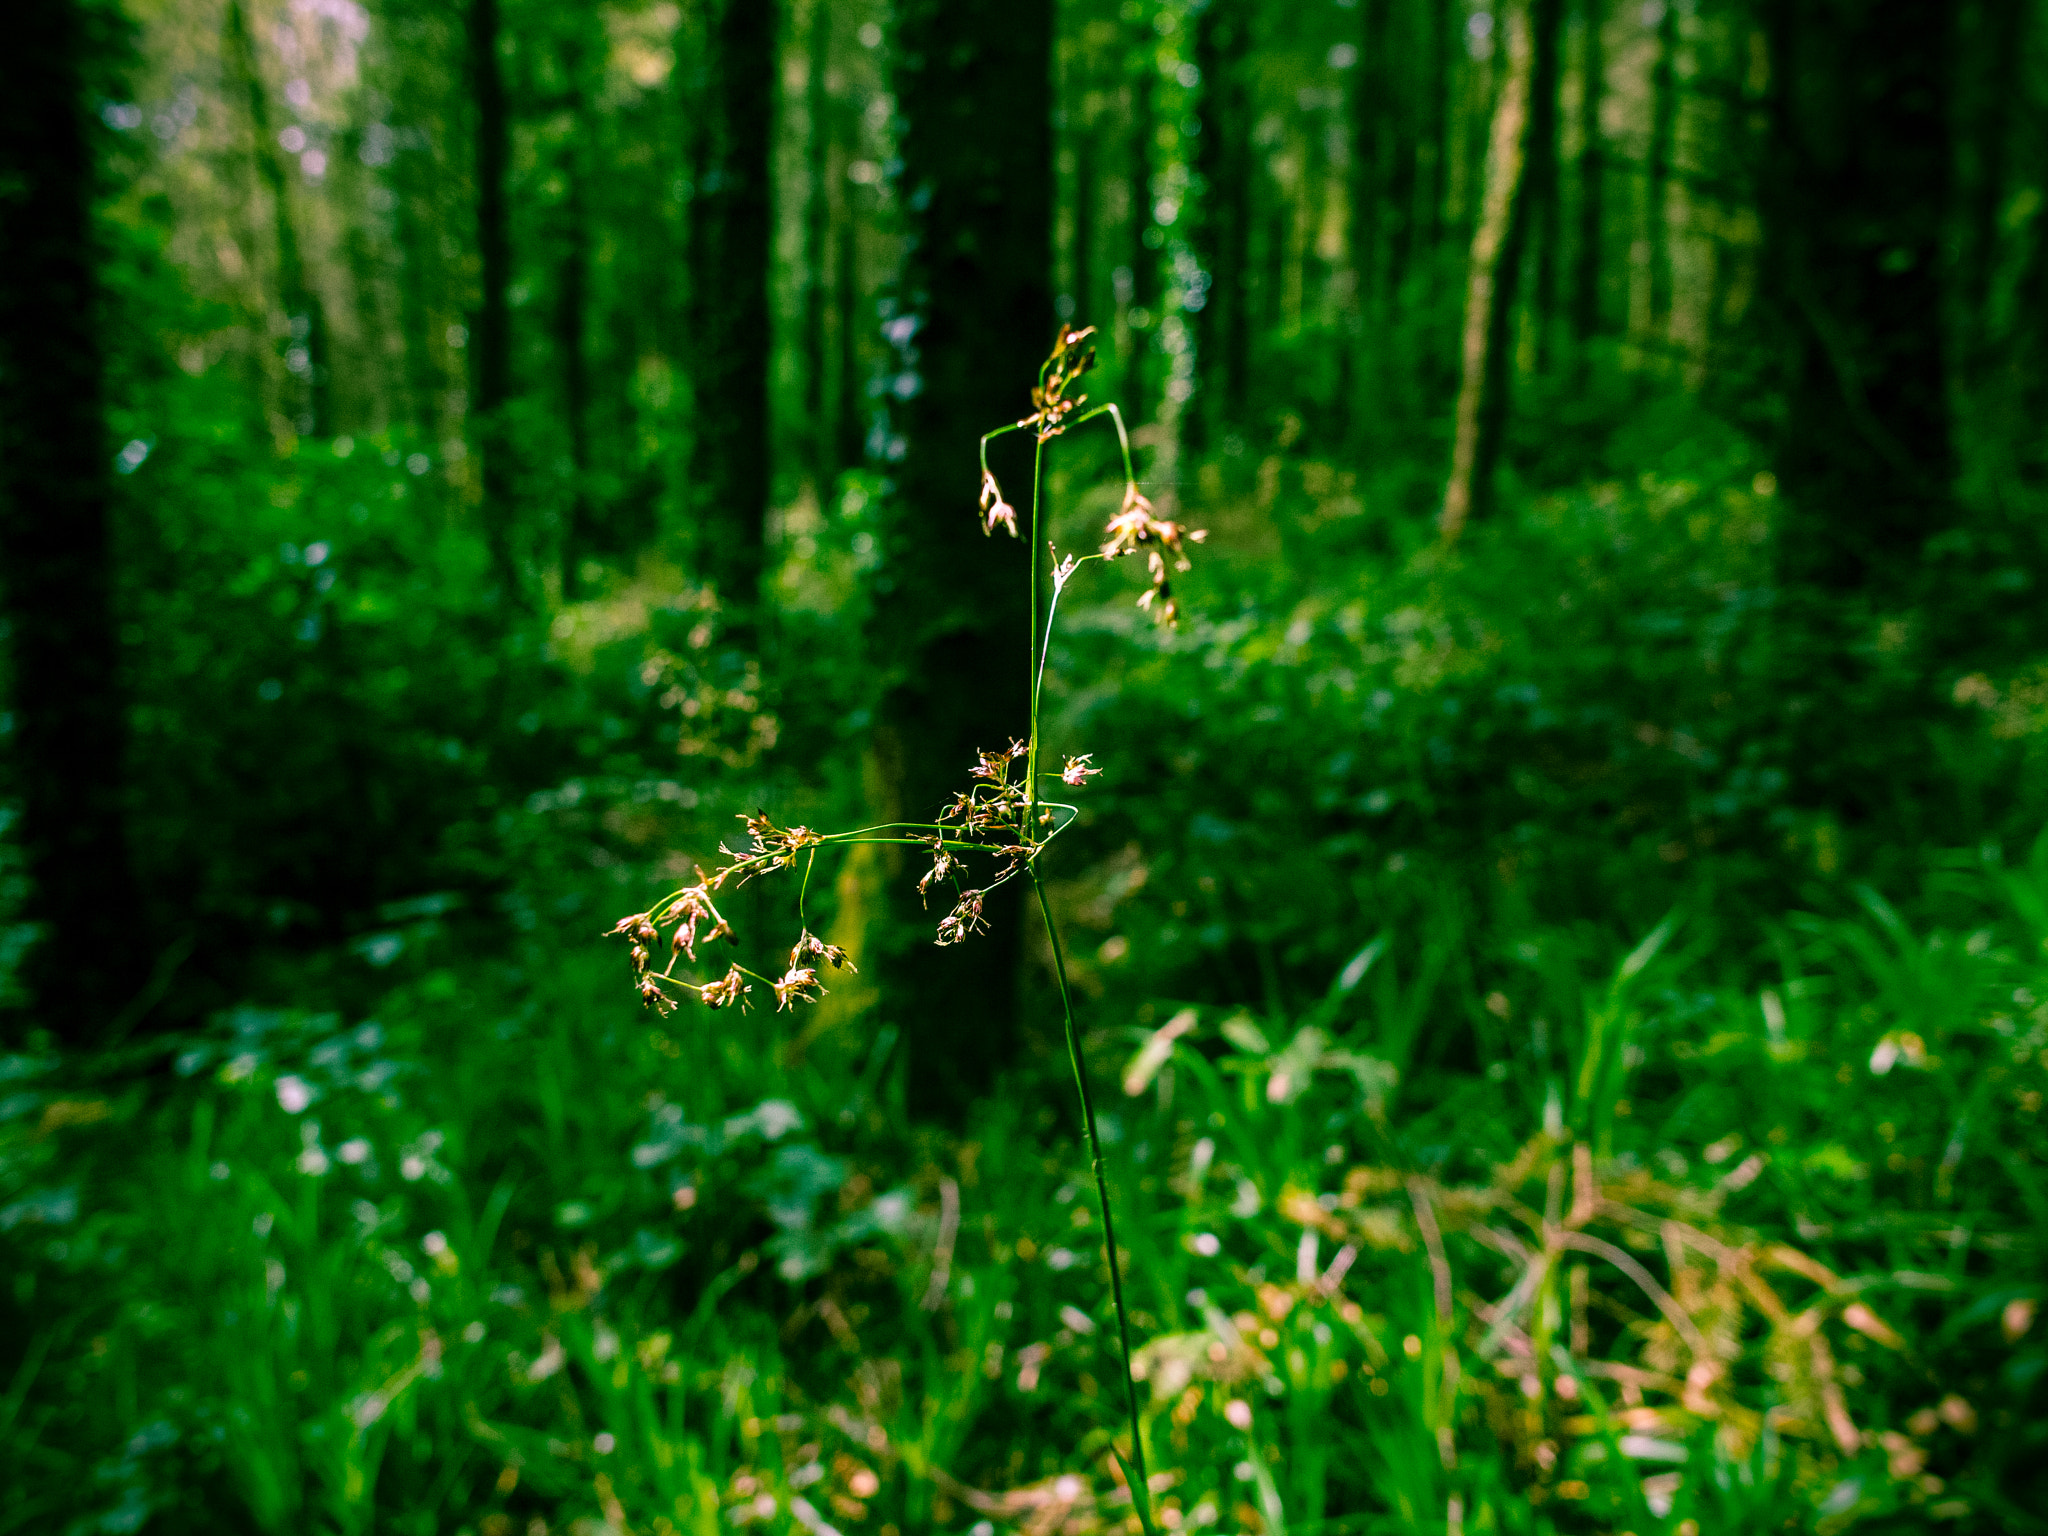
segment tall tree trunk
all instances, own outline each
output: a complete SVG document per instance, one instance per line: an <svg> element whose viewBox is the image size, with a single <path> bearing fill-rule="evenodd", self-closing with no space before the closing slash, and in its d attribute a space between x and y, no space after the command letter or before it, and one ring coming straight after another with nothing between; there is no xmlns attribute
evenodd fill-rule
<svg viewBox="0 0 2048 1536"><path fill-rule="evenodd" d="M1292 206L1283 189L1276 189L1279 195L1264 200L1269 208L1261 222L1265 233L1256 292L1261 327L1268 332L1278 331L1284 323L1287 311L1287 281L1294 223Z"/></svg>
<svg viewBox="0 0 2048 1536"><path fill-rule="evenodd" d="M1297 323L1304 328L1326 323L1330 272L1320 247L1320 235L1326 223L1328 201L1334 189L1329 167L1328 136L1321 119L1311 116L1304 123L1301 190L1298 202L1294 289L1298 294Z"/></svg>
<svg viewBox="0 0 2048 1536"><path fill-rule="evenodd" d="M1390 196L1394 107L1392 82L1404 71L1391 54L1390 39L1394 0L1367 0L1363 7L1360 54L1351 78L1352 178L1350 217L1351 260L1359 308L1367 317L1375 313L1382 272L1383 222L1390 212L1397 224L1401 212Z"/></svg>
<svg viewBox="0 0 2048 1536"><path fill-rule="evenodd" d="M1097 214L1100 198L1099 147L1093 121L1083 122L1076 134L1076 177L1071 259L1071 292L1074 303L1073 320L1081 327L1098 323L1100 317L1095 309Z"/></svg>
<svg viewBox="0 0 2048 1536"><path fill-rule="evenodd" d="M73 1047L93 1044L135 994L138 978L134 895L124 813L125 706L111 600L109 450L103 421L104 385L90 212L95 176L87 138L81 18L76 4L51 1L17 11L0 58L0 600L5 600L14 722L9 756L23 811L19 837L31 886L25 916L43 930L25 968L32 1021Z"/></svg>
<svg viewBox="0 0 2048 1536"><path fill-rule="evenodd" d="M2004 387L1985 391L1981 397L1994 401L2007 429L1997 433L1997 448L2013 468L2009 484L2037 488L2048 480L2048 439L2038 427L2048 416L2048 244L2040 212L2035 212L2032 230L2012 231L2023 240L2022 251L2008 280L2007 322L1996 342ZM2031 150L2025 180L2030 183L2041 175L2040 146L2048 144L2048 102L2039 91L2028 91L2013 106L2019 142Z"/></svg>
<svg viewBox="0 0 2048 1536"><path fill-rule="evenodd" d="M838 350L837 390L835 416L838 464L855 467L864 461L870 427L868 401L861 369L860 339L867 316L859 283L858 239L860 207L851 192L845 194L835 236L834 259L834 288L837 304L836 338Z"/></svg>
<svg viewBox="0 0 2048 1536"><path fill-rule="evenodd" d="M1443 238L1449 184L1453 114L1451 107L1452 72L1450 61L1453 48L1457 46L1453 31L1453 10L1450 0L1423 0L1425 29L1429 42L1427 53L1426 119L1419 159L1419 241L1426 265L1433 274Z"/></svg>
<svg viewBox="0 0 2048 1536"><path fill-rule="evenodd" d="M1438 526L1447 541L1458 537L1469 518L1485 515L1491 508L1493 475L1506 418L1512 364L1508 341L1527 221L1524 169L1536 116L1530 109L1533 92L1530 18L1518 7L1505 10L1502 41L1506 71L1494 105L1481 204L1472 239L1461 347L1462 374L1454 421L1453 458ZM1539 8L1553 8L1559 0L1534 0Z"/></svg>
<svg viewBox="0 0 2048 1536"><path fill-rule="evenodd" d="M1788 583L1835 593L1861 591L1877 604L1901 601L1916 587L1922 549L1953 517L1954 454L1947 397L1943 246L1953 176L1950 104L1953 6L1916 0L1774 0L1770 10L1774 128L1765 212L1775 300L1788 353L1788 401L1777 472L1788 503L1779 546Z"/></svg>
<svg viewBox="0 0 2048 1536"><path fill-rule="evenodd" d="M876 316L871 293L863 287L861 231L874 228L878 192L851 180L851 164L868 154L859 94L851 92L836 114L841 151L835 180L838 202L833 238L834 290L836 311L837 391L833 415L840 466L859 466L866 461L878 404L870 395L865 359L877 338Z"/></svg>
<svg viewBox="0 0 2048 1536"><path fill-rule="evenodd" d="M706 153L693 214L696 358L693 388L696 416L692 468L698 565L745 632L759 606L772 461L769 411L771 222L773 115L777 92L776 43L778 7L769 0L719 0L712 29Z"/></svg>
<svg viewBox="0 0 2048 1536"><path fill-rule="evenodd" d="M1607 0L1584 0L1581 70L1578 231L1573 272L1572 322L1581 373L1590 365L1591 345L1600 332L1604 226L1604 138L1601 111L1605 95L1605 58L1603 34Z"/></svg>
<svg viewBox="0 0 2048 1536"><path fill-rule="evenodd" d="M930 818L966 779L976 751L1021 736L1028 726L1026 560L1044 553L1004 538L984 539L975 510L978 437L1029 410L1029 390L1052 333L1051 0L1021 0L1000 9L936 0L899 0L895 13L895 94L902 117L900 184L910 240L902 280L920 386L900 411L909 450L901 462L875 617L875 650L899 669L881 704L876 750L891 812L915 821ZM878 938L883 1005L907 1033L910 1108L914 1114L959 1117L1015 1053L1021 881L999 888L989 905L990 932L971 943L940 949L906 871L888 883L895 921ZM1023 507L1031 476L1028 444L1021 433L992 444L991 461L1013 501Z"/></svg>
<svg viewBox="0 0 2048 1536"><path fill-rule="evenodd" d="M239 0L230 0L224 15L225 51L230 69L239 74L250 122L254 164L270 201L278 268L278 301L285 315L283 410L294 431L304 435L323 432L331 425L327 399L328 368L326 327L319 297L309 287L290 201L290 182L257 56Z"/></svg>
<svg viewBox="0 0 2048 1536"><path fill-rule="evenodd" d="M470 328L473 374L470 412L480 453L484 525L499 579L510 593L521 590L514 544L516 477L508 412L512 394L511 323L510 315L511 251L507 183L510 155L510 126L499 51L500 26L498 0L469 0L465 15L473 129L476 234L479 263L479 302Z"/></svg>
<svg viewBox="0 0 2048 1536"><path fill-rule="evenodd" d="M1957 276L1965 342L1959 372L1966 391L1991 383L2000 347L1991 322L1992 286L2001 247L2000 215L2011 190L2009 180L2015 122L2026 100L2024 65L2028 57L2029 25L2036 8L2026 0L1978 0L1969 13L1974 24L1968 56L1962 61L1961 78L1973 86L1965 106L1968 122L1962 253ZM1999 401L1998 415L2009 413L2009 402Z"/></svg>
<svg viewBox="0 0 2048 1536"><path fill-rule="evenodd" d="M1380 165L1380 266L1379 289L1382 294L1399 294L1413 260L1422 223L1419 216L1422 137L1427 128L1423 100L1430 83L1430 54L1425 50L1419 63L1414 58L1418 45L1426 43L1424 8L1406 0L1390 7L1389 30L1382 45L1387 58L1400 64L1393 71L1393 110Z"/></svg>
<svg viewBox="0 0 2048 1536"><path fill-rule="evenodd" d="M1412 0L1367 0L1362 13L1360 56L1351 87L1353 141L1350 241L1360 309L1370 322L1388 296L1398 294L1421 230L1427 239L1427 222L1421 217L1427 141L1441 69L1441 48L1429 32L1434 22L1432 4L1415 5Z"/></svg>
<svg viewBox="0 0 2048 1536"><path fill-rule="evenodd" d="M1228 6L1212 5L1197 20L1195 58L1203 79L1195 157L1205 187L1193 208L1192 239L1210 282L1191 324L1196 336L1197 387L1193 411L1184 421L1190 444L1198 449L1242 417L1249 370L1248 314L1251 153L1248 88L1243 74L1250 42L1246 15Z"/></svg>
<svg viewBox="0 0 2048 1536"><path fill-rule="evenodd" d="M1648 334L1660 350L1667 337L1672 294L1669 211L1671 170L1675 141L1678 104L1676 57L1679 45L1677 4L1661 0L1656 49L1651 74L1652 120L1648 162L1645 216L1649 270L1649 301Z"/></svg>
<svg viewBox="0 0 2048 1536"><path fill-rule="evenodd" d="M1549 370L1552 320L1556 303L1558 252L1561 218L1559 136L1563 74L1562 53L1565 0L1536 0L1532 12L1532 70L1524 196L1528 202L1528 231L1534 242L1532 286L1528 309L1535 336L1535 371L1541 375Z"/></svg>
<svg viewBox="0 0 2048 1536"><path fill-rule="evenodd" d="M331 427L335 430L381 430L403 414L398 403L404 392L397 382L395 360L385 349L373 345L353 348L348 371L341 373L330 354L325 384ZM342 238L339 271L348 281L348 304L360 336L386 338L402 335L380 250L380 232L373 220L349 219ZM358 141L330 161L334 199L345 206L370 207L378 191L375 174L361 160ZM337 388L337 377L347 379L346 391Z"/></svg>
<svg viewBox="0 0 2048 1536"><path fill-rule="evenodd" d="M1163 234L1154 223L1152 173L1156 143L1157 40L1151 4L1140 3L1132 24L1130 137L1128 146L1131 228L1132 311L1142 311L1145 323L1130 328L1130 356L1121 370L1123 407L1135 423L1150 419L1151 409L1149 360L1160 319L1159 251Z"/></svg>
<svg viewBox="0 0 2048 1536"><path fill-rule="evenodd" d="M586 147L592 131L586 75L586 41L577 23L588 18L572 12L558 42L558 65L567 84L566 112L574 127L561 149L560 172L563 178L561 253L556 275L553 342L560 373L562 423L569 451L570 478L566 522L561 534L560 581L565 598L578 595L585 558L613 551L591 497L589 302L591 228Z"/></svg>
<svg viewBox="0 0 2048 1536"><path fill-rule="evenodd" d="M832 104L827 83L830 60L832 6L825 0L811 0L806 87L807 166L803 284L804 304L804 417L812 476L821 502L828 494L839 468L828 393L829 322L833 259L831 246L833 141Z"/></svg>
<svg viewBox="0 0 2048 1536"><path fill-rule="evenodd" d="M610 551L591 498L590 395L588 340L590 225L580 143L584 116L580 100L574 110L580 130L567 148L564 247L557 275L555 345L561 373L563 424L569 447L570 482L561 576L564 596L574 595L580 586L582 561L588 556Z"/></svg>

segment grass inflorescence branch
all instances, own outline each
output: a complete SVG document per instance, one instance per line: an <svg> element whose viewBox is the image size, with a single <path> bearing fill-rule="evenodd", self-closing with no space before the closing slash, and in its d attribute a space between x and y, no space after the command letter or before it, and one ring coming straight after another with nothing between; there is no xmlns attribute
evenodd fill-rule
<svg viewBox="0 0 2048 1536"><path fill-rule="evenodd" d="M1179 618L1170 575L1189 568L1187 548L1206 536L1161 516L1138 487L1126 424L1114 402L1091 407L1075 387L1094 364L1093 328L1062 327L1031 391L1032 411L980 438L980 519L986 535L1000 528L1029 546L1029 730L1003 748L979 751L966 783L930 822L890 822L835 833L777 824L762 812L742 815L747 837L740 848L720 847L724 863L618 923L611 933L628 939L636 986L645 1004L666 1013L691 996L706 1007L746 1006L757 983L774 997L778 1011L815 1000L825 991L819 967L854 969L847 952L812 935L803 912L810 879L819 852L877 843L923 846L932 860L916 882L921 899L942 895L950 904L936 923L936 943L959 943L985 929L984 905L991 890L1020 877L1029 879L1049 937L1068 1048L1102 1221L1131 1436L1128 1462L1114 1448L1144 1529L1153 1530L1127 1311L1102 1147L1060 935L1038 867L1040 856L1077 815L1075 806L1043 798L1044 780L1079 790L1100 773L1092 753L1068 754L1059 770L1042 769L1042 700L1053 625L1062 595L1082 565L1143 552L1150 580L1137 605L1170 626ZM1122 456L1124 492L1097 551L1062 556L1050 539L1040 542L1044 456L1051 439L1102 416L1115 425ZM697 980L677 968L699 966L698 947L735 939L732 926L715 905L714 892L802 865L797 937L778 977L733 962L711 980ZM987 463L988 442L1019 430L1034 434L1032 481L1024 527ZM1040 548L1051 597L1041 603Z"/></svg>

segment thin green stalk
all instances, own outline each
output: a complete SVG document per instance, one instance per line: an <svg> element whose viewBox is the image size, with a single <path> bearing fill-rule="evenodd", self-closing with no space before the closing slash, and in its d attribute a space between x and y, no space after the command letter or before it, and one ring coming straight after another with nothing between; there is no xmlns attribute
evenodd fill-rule
<svg viewBox="0 0 2048 1536"><path fill-rule="evenodd" d="M1063 588L1056 580L1053 595L1048 607L1045 627L1037 661L1036 682L1034 688L1034 705L1042 683L1043 675L1049 656L1050 640L1058 605ZM1099 554L1092 554L1075 559L1075 568L1092 560L1101 560L1106 558Z"/></svg>
<svg viewBox="0 0 2048 1536"><path fill-rule="evenodd" d="M1084 1128L1104 1229L1104 1246L1111 1279L1132 1448L1132 1462L1123 1468L1145 1536L1155 1536L1149 1501L1149 1485L1135 1381L1132 1372L1133 1355L1104 1156L1078 1030L1061 941L1035 861L1026 865L1053 952L1063 1012L1066 1042L1082 1111ZM1038 803L1040 724L1042 683L1060 591L1056 584L1040 641L1037 561L1045 436L1040 436L1035 444L1029 521L1030 691L1030 713L1026 771L1027 793L1026 828L1035 825ZM1080 419L1110 413L1119 433L1128 486L1135 487L1128 437L1118 408L1111 403Z"/></svg>
<svg viewBox="0 0 2048 1536"><path fill-rule="evenodd" d="M967 836L949 836L944 815L939 822L887 821L840 833L818 834L804 828L780 829L748 819L757 847L749 856L736 855L711 878L698 871L699 885L681 887L643 913L623 920L615 931L639 939L658 912L682 934L707 915L728 935L731 929L710 903L707 886L787 869L804 853L797 905L804 936L809 937L808 892L819 848L874 844L914 845L1009 857L989 889L1028 873L1053 950L1067 1042L1103 1224L1131 1437L1131 1459L1110 1446L1147 1536L1155 1536L1128 1315L1101 1135L1085 1066L1062 944L1035 859L1076 818L1076 807L1040 798L1043 683L1062 589L1080 562L1109 558L1104 552L1052 564L1052 595L1041 611L1038 551L1045 497L1045 446L1075 407L1062 393L1087 365L1070 359L1067 348L1089 334L1064 332L1053 357L1040 368L1035 414L982 435L980 442L983 512L1002 506L1002 519L1014 534L1016 518L988 469L987 444L998 435L1035 428L1028 524L1028 728L1022 825L1015 828L1016 844L1000 844L987 835L993 830L1009 833L1017 786L1009 780L1008 754L990 754L978 772L996 783L971 789L950 814L961 814ZM1107 414L1117 430L1125 475L1124 512L1141 509L1128 431L1118 406L1106 403L1066 424L1074 426ZM729 970L776 991L779 1006L803 995L800 981L778 981L736 964ZM719 1002L736 1000L724 981L701 985L673 978L674 958L657 979L704 995L713 987L723 988ZM981 892L966 892L951 924L958 929L978 917ZM803 946L802 937L790 963L795 968ZM645 950L636 948L636 961L644 968ZM940 924L941 942L947 942L947 923ZM1046 384L1058 363L1058 382Z"/></svg>
<svg viewBox="0 0 2048 1536"><path fill-rule="evenodd" d="M1149 1485L1140 1422L1127 1310L1124 1297L1104 1158L1069 987L1062 946L1043 885L1033 865L1029 873L1053 952L1065 1023L1065 1037L1082 1110L1085 1133L1104 1226L1104 1239L1122 1355L1122 1367L1132 1441L1132 1475L1128 1476L1135 1506L1148 1536L1153 1532L1149 1503Z"/></svg>
<svg viewBox="0 0 2048 1536"><path fill-rule="evenodd" d="M1037 768L1039 740L1040 688L1042 669L1038 664L1039 642L1038 568L1036 554L1041 494L1043 453L1045 440L1041 435L1035 443L1028 533L1030 626L1027 665L1030 673L1029 692L1030 719L1026 765L1027 775L1026 836L1034 824L1037 805ZM1049 642L1050 620L1048 615L1047 636Z"/></svg>
<svg viewBox="0 0 2048 1536"><path fill-rule="evenodd" d="M986 451L988 442L994 438L1022 429L1029 424L1028 421L1020 421L991 431L982 435L980 442L980 467L985 475L989 472Z"/></svg>
<svg viewBox="0 0 2048 1536"><path fill-rule="evenodd" d="M1129 437L1119 407L1112 401L1078 416L1072 425L1077 427L1106 413L1111 417L1118 433L1128 487L1135 487L1136 482Z"/></svg>

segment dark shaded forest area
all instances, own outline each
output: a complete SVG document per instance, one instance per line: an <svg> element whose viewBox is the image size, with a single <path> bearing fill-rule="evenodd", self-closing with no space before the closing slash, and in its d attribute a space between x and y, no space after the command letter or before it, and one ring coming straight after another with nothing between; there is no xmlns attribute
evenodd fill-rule
<svg viewBox="0 0 2048 1536"><path fill-rule="evenodd" d="M961 1536L2047 1532L2048 654L2048 9L2026 0L435 0L31 0L0 63L0 1532Z"/></svg>

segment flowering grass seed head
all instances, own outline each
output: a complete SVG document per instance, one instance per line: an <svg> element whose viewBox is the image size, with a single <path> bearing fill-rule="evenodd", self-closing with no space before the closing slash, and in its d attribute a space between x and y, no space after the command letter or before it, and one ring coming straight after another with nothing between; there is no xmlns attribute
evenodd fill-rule
<svg viewBox="0 0 2048 1536"><path fill-rule="evenodd" d="M1172 569L1180 573L1192 568L1184 546L1204 542L1207 530L1188 530L1179 522L1159 517L1152 503L1133 484L1128 484L1122 506L1105 527L1107 538L1100 551L1104 558L1115 559L1145 547L1151 586L1137 601L1140 609L1157 609L1157 615L1170 626L1177 624L1179 609L1169 581L1167 553L1172 555Z"/></svg>
<svg viewBox="0 0 2048 1536"><path fill-rule="evenodd" d="M1095 348L1084 344L1095 334L1095 327L1073 328L1062 325L1056 337L1054 348L1040 369L1039 380L1032 390L1033 413L1018 424L1034 427L1041 444L1063 431L1068 417L1086 401L1086 395L1067 396L1066 391L1096 364Z"/></svg>
<svg viewBox="0 0 2048 1536"><path fill-rule="evenodd" d="M695 988L702 1002L709 1007L718 1008L736 1003L745 1008L745 996L751 989L738 965L733 964L724 976L715 981Z"/></svg>
<svg viewBox="0 0 2048 1536"><path fill-rule="evenodd" d="M777 1011L787 1010L793 1002L814 1002L823 991L814 969L792 964L778 981L770 984L777 1001Z"/></svg>
<svg viewBox="0 0 2048 1536"><path fill-rule="evenodd" d="M827 943L805 929L790 954L790 968L795 968L805 955L816 955L830 963L834 969L844 969L858 975L858 968L852 961L843 947Z"/></svg>
<svg viewBox="0 0 2048 1536"><path fill-rule="evenodd" d="M931 886L948 878L957 866L957 861L946 849L943 836L935 834L928 838L919 840L929 844L933 851L933 865L919 880L917 888L921 898L926 897Z"/></svg>
<svg viewBox="0 0 2048 1536"><path fill-rule="evenodd" d="M994 475L984 470L980 498L980 505L984 535L991 535L999 524L1005 527L1013 538L1019 537L1015 508L1004 499Z"/></svg>
<svg viewBox="0 0 2048 1536"><path fill-rule="evenodd" d="M975 932L986 931L987 925L982 913L986 890L976 889L963 892L953 910L938 925L936 941L941 947L957 943Z"/></svg>
<svg viewBox="0 0 2048 1536"><path fill-rule="evenodd" d="M938 943L949 946L987 928L983 907L989 889L1028 871L1060 826L1051 809L1039 803L1031 770L1012 776L1013 763L1035 764L1036 716L1031 740L1013 739L1004 749L979 751L969 771L973 786L955 795L912 840L930 846L931 865L916 881L921 899L944 882L956 886L955 903L938 925ZM699 944L732 937L733 930L712 901L713 891L797 866L801 854L857 835L822 836L806 826L779 827L764 811L741 814L747 837L739 850L719 845L726 862L650 910L624 918L611 932L628 939L636 985L646 1003L665 1012L674 1005L663 984L693 990L708 1007L744 1004L750 973L733 964L722 978L701 985L672 976L679 961L697 962ZM1159 514L1132 479L1126 438L1126 488L1121 506L1106 528L1101 559L1144 551L1151 585L1137 602L1170 624L1179 614L1168 573L1189 569L1186 547L1205 536ZM1031 393L1033 412L1005 430L1032 429L1041 444L1064 431L1086 399L1075 386L1094 365L1093 328L1061 327ZM757 976L776 996L778 1012L822 992L813 960L852 970L846 950L820 940L804 926L779 981ZM991 535L999 524L1018 537L1018 513L984 463L979 496L983 532ZM1069 755L1056 777L1067 787L1082 787L1101 772L1090 754ZM1088 557L1061 556L1048 543L1055 599ZM982 855L992 864L981 885L963 889L970 858ZM669 930L667 970L650 969L663 930ZM1087 414L1111 413L1123 433L1114 405Z"/></svg>
<svg viewBox="0 0 2048 1536"><path fill-rule="evenodd" d="M644 911L623 917L609 933L628 940L635 985L645 1005L664 1015L676 1006L673 992L692 991L707 1008L746 1007L752 978L772 992L778 1013L823 996L817 963L856 970L846 950L811 933L798 897L800 931L778 980L731 964L720 978L700 984L673 976L679 961L697 962L699 946L733 934L712 900L712 892L802 864L807 892L817 849L877 842L928 846L932 864L915 883L921 899L942 883L953 886L955 901L936 927L936 944L948 947L990 927L983 910L990 890L1022 874L1031 878L1049 934L1102 1213L1104 1243L1126 1366L1132 1359L1109 1197L1058 926L1035 865L1041 853L1072 817L1073 807L1040 802L1037 788L1047 778L1077 789L1100 773L1090 754L1068 755L1058 773L1040 772L1040 692L1058 598L1084 562L1144 551L1151 585L1137 603L1171 625L1179 613L1168 574L1189 569L1186 547L1206 536L1158 513L1138 488L1123 416L1113 402L1082 413L1086 397L1074 388L1094 364L1093 329L1062 326L1031 390L1032 414L983 435L979 502L983 534L991 536L998 525L1021 538L1018 509L1008 502L986 462L987 442L1006 432L1031 429L1038 445L1101 414L1115 423L1123 453L1125 494L1098 554L1064 557L1048 542L1053 603L1040 614L1037 563L1031 563L1033 681L1029 736L997 751L979 750L969 770L970 784L926 823L894 821L852 832L820 834L804 826L780 827L763 812L742 815L748 845L738 850L719 845L726 862ZM1143 1491L1149 1488L1135 1387L1125 1386L1135 1475L1130 1484L1144 1536L1157 1536ZM651 969L663 930L670 930L667 969ZM1038 538L1038 480L1034 470L1031 537ZM985 858L989 870L979 886L966 886Z"/></svg>

